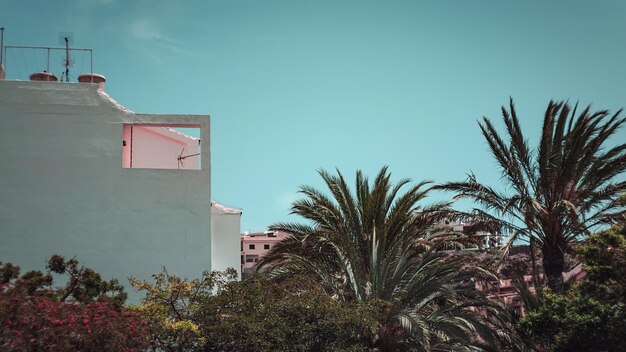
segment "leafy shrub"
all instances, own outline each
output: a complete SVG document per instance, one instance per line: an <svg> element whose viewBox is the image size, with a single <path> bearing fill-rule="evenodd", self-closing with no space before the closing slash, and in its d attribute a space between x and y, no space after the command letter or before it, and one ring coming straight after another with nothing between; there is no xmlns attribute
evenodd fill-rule
<svg viewBox="0 0 626 352"><path fill-rule="evenodd" d="M20 277L20 268L10 263L0 264L0 350L25 351L143 351L150 347L148 339L149 325L136 313L122 307L127 295L116 280L105 281L93 270L80 266L76 259L65 260L63 257L55 255L49 260L46 274L39 271L29 271ZM63 287L53 288L52 273L67 274L70 278Z"/></svg>
<svg viewBox="0 0 626 352"><path fill-rule="evenodd" d="M240 281L236 280L236 272L232 271L204 273L201 279L188 280L179 278L164 271L154 277L154 283L132 279L132 284L138 289L147 292L142 305L137 308L155 328L151 337L158 350L169 351L360 351L365 348L360 339L362 332L374 330L380 309L366 305L350 304L333 299L326 294L318 283L310 278L295 276L279 282L270 281L258 275L246 276Z"/></svg>

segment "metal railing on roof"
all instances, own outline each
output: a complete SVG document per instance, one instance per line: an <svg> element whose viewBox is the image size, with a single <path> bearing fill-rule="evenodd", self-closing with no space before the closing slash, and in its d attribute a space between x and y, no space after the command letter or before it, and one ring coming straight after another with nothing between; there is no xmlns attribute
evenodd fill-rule
<svg viewBox="0 0 626 352"><path fill-rule="evenodd" d="M67 51L71 52L76 51L89 53L89 73L93 75L93 49L89 48L78 48L56 47L34 46L24 46L8 45L4 46L2 55L5 72L8 72L8 58L7 54L9 49L23 49L40 50L46 52L46 72L51 72L50 67L50 62L51 52L56 51Z"/></svg>

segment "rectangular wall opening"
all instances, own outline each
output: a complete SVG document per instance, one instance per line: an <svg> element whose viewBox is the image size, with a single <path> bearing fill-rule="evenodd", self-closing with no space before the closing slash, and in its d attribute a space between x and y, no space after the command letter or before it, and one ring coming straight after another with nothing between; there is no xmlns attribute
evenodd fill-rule
<svg viewBox="0 0 626 352"><path fill-rule="evenodd" d="M201 169L201 143L200 126L188 125L152 124L124 124L122 139L122 167L127 168L152 169L166 169L197 170Z"/></svg>

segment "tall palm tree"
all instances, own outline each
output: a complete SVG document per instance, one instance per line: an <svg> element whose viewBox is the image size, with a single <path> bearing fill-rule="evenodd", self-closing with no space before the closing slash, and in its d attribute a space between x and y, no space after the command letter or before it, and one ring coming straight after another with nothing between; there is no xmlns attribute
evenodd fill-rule
<svg viewBox="0 0 626 352"><path fill-rule="evenodd" d="M402 188L410 183L408 179L392 185L386 166L379 173L371 185L361 171L357 172L355 193L350 190L342 174L338 171L336 176L319 171L330 191L331 197L313 188L305 186L299 191L306 197L293 203L292 212L307 220L307 224L281 223L269 227L294 235L277 244L268 254L257 263L257 268L267 267L271 276L278 277L297 273L312 275L337 299L361 302L386 302L380 326L377 330L364 336L371 349L386 351L469 351L486 349L489 344L496 345L497 326L503 326L498 305L489 302L474 287L475 278L486 273L475 270L461 255L455 256L441 249L455 241L449 235L442 240L434 227L444 214L447 204L438 204L425 208L417 205L428 193L427 182L416 184L400 195ZM489 314L481 315L476 312L478 308Z"/></svg>
<svg viewBox="0 0 626 352"><path fill-rule="evenodd" d="M503 105L502 112L507 134L507 139L500 135L489 119L485 117L479 125L502 174L505 191L499 191L487 185L479 183L472 174L466 182L450 182L439 187L457 192L456 198L468 198L480 205L470 213L485 223L495 223L510 231L511 235L505 250L518 240L533 242L540 247L543 255L543 268L550 288L555 292L560 292L563 285L562 273L565 268L565 254L572 244L600 226L624 219L625 208L619 197L626 189L622 176L626 167L626 144L619 144L611 148L607 148L607 140L616 133L626 119L619 117L621 110L612 115L606 110L592 112L589 106L577 115L577 105L572 109L567 102L549 102L544 118L540 144L532 151L522 132L512 99L507 110Z"/></svg>

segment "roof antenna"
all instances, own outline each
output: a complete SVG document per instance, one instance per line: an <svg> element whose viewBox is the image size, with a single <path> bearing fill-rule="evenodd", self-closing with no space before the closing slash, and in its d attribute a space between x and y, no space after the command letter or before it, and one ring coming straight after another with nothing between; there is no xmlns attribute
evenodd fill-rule
<svg viewBox="0 0 626 352"><path fill-rule="evenodd" d="M62 33L60 34L60 38L61 44L65 44L65 58L63 61L63 65L65 68L65 73L64 71L65 78L65 82L69 82L69 67L74 63L71 61L70 54L70 44L73 44L73 39L71 34L69 33Z"/></svg>
<svg viewBox="0 0 626 352"><path fill-rule="evenodd" d="M4 32L5 28L1 26L0 31L0 79L4 79L5 72L4 69L3 61L4 47Z"/></svg>

